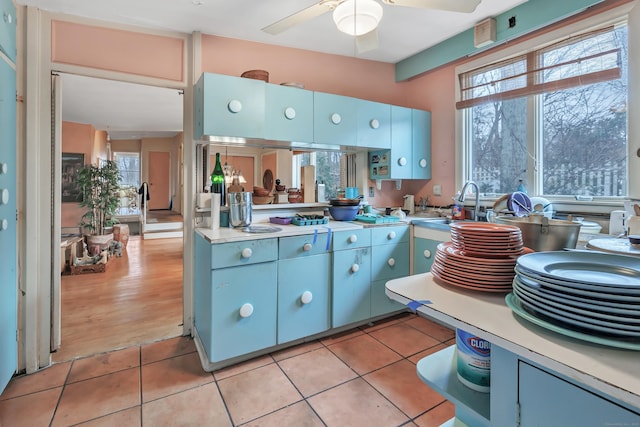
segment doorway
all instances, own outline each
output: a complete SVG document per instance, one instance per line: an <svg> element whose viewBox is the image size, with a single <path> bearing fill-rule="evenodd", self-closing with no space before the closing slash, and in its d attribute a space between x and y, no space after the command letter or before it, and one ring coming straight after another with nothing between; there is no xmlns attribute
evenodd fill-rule
<svg viewBox="0 0 640 427"><path fill-rule="evenodd" d="M52 361L59 362L137 344L149 342L182 334L183 312L183 277L182 238L144 239L134 231L121 256L111 257L104 272L61 276L59 305L60 321L60 345L56 352L52 353ZM178 161L182 147L182 97L178 90L62 73L60 95L62 107L55 115L62 131L54 152L85 152L85 163L111 160L111 152L139 152L142 163L140 181L150 181L155 172L154 182L166 189L166 198L157 197L160 209L171 208L171 189L179 186L179 177L182 171ZM59 229L63 234L77 229L77 217L83 214L78 204L60 202ZM156 108L173 112L176 119L149 118L157 113ZM157 161L163 164L151 168L151 163Z"/></svg>

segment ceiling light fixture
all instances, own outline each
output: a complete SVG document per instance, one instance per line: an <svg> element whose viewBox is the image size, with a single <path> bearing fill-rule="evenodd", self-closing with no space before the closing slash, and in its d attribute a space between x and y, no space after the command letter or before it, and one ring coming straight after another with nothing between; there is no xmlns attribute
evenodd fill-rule
<svg viewBox="0 0 640 427"><path fill-rule="evenodd" d="M383 14L383 8L376 0L346 0L338 5L333 12L333 19L337 27L340 31L353 36L358 36L369 33L377 27Z"/></svg>

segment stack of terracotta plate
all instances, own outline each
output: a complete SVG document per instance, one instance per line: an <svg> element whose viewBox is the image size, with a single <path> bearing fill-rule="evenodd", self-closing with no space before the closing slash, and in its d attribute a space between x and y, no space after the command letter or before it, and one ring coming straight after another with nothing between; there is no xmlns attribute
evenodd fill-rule
<svg viewBox="0 0 640 427"><path fill-rule="evenodd" d="M521 229L516 226L489 223L475 222L455 222L450 225L451 231L451 239L453 246L466 256L485 258L506 258L515 255L519 255L523 253L524 249Z"/></svg>
<svg viewBox="0 0 640 427"><path fill-rule="evenodd" d="M523 246L521 231L518 227L513 226L474 222L459 222L451 224L451 242L440 243L437 248L435 257L431 269L435 281L441 284L488 292L509 292L512 288L512 283L515 275L514 268L519 255L533 251Z"/></svg>

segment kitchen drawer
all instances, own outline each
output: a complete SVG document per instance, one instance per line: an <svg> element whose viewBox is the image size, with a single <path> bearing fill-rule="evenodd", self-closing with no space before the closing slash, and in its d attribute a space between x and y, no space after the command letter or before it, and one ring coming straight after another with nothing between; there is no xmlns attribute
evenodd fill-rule
<svg viewBox="0 0 640 427"><path fill-rule="evenodd" d="M383 226L371 228L371 246L390 244L394 244L409 241L409 227L405 224L400 226Z"/></svg>
<svg viewBox="0 0 640 427"><path fill-rule="evenodd" d="M330 239L330 233L318 233L299 236L285 237L279 239L279 247L278 251L279 255L279 259L283 259L312 256L324 253L328 253L331 247L329 239Z"/></svg>
<svg viewBox="0 0 640 427"><path fill-rule="evenodd" d="M410 257L409 242L405 242L394 245L385 245L373 246L371 250L372 254L371 258L372 280L388 280L410 275L409 274Z"/></svg>
<svg viewBox="0 0 640 427"><path fill-rule="evenodd" d="M371 234L370 229L366 228L364 229L360 229L348 231L341 231L333 233L333 250L335 251L365 247L371 246Z"/></svg>
<svg viewBox="0 0 640 427"><path fill-rule="evenodd" d="M261 239L246 241L225 243L212 245L212 261L211 259L212 269L216 269L234 266L245 265L277 260L278 256L278 238L272 238L270 239Z"/></svg>

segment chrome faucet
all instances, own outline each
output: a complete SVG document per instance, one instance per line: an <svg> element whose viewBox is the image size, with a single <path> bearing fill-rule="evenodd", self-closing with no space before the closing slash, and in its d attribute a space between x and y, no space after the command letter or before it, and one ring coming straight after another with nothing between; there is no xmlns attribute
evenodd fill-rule
<svg viewBox="0 0 640 427"><path fill-rule="evenodd" d="M479 198L479 188L477 184L473 181L467 181L464 185L462 189L458 198L459 202L463 203L465 200L466 191L468 186L472 186L474 188L475 194L474 217L474 221L478 221Z"/></svg>

